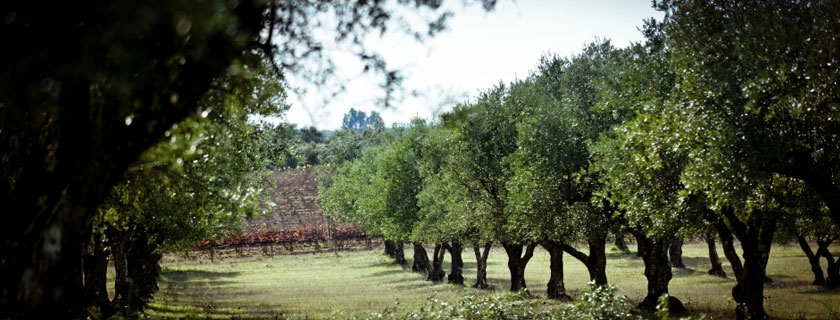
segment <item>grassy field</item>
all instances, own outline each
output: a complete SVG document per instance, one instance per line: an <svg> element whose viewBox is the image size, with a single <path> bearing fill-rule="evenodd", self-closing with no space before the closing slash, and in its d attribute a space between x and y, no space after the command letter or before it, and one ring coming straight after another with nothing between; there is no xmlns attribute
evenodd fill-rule
<svg viewBox="0 0 840 320"><path fill-rule="evenodd" d="M168 256L164 261L160 289L146 315L157 318L324 318L337 311L346 314L365 314L392 306L403 309L416 308L425 302L427 296L434 294L441 300L456 301L467 293L503 291L509 286L505 252L498 248L491 251L488 268L488 279L494 289L485 291L423 281L423 276L390 263L380 250L290 255L238 257L231 255L211 262L205 257L194 260ZM766 309L775 319L840 319L840 290L830 290L810 285L813 277L807 260L797 246L778 246L773 249L767 272L774 282L766 286ZM685 269L675 269L670 288L672 295L681 299L691 311L717 318L731 318L735 304L730 297L734 279L724 259L724 267L731 278L723 279L706 275L709 265L705 243L691 243L684 247ZM643 298L646 286L641 259L631 255L612 252L608 254L607 272L610 283L619 287L620 291L635 303ZM545 296L545 285L549 276L549 255L539 248L526 269L526 282L538 299ZM588 275L583 265L571 257L565 255L566 288L573 297L587 286ZM471 249L464 252L466 283L474 281L475 259ZM411 249L405 253L410 259Z"/></svg>

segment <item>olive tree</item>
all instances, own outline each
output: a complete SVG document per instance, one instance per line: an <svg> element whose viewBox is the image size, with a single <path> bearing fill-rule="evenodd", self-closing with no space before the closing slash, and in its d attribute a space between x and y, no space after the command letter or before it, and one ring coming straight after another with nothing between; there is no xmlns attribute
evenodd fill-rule
<svg viewBox="0 0 840 320"><path fill-rule="evenodd" d="M443 119L455 127L454 151L452 161L457 164L457 171L452 174L453 182L460 184L464 189L474 211L468 213L472 221L483 221L477 228L482 229L479 233L491 236L493 240L500 241L508 256L508 266L511 276L510 291L517 291L526 287L524 279L524 270L537 244L511 220L511 209L508 203L508 191L507 184L513 173L510 166L509 156L516 150L517 124L526 108L519 99L524 97L534 79L530 79L512 83L509 87L501 84L481 94L470 104L459 106Z"/></svg>
<svg viewBox="0 0 840 320"><path fill-rule="evenodd" d="M606 208L589 205L598 184L587 170L590 159L588 143L596 139L614 121L594 113L592 108L599 100L600 87L608 84L609 61L617 52L607 40L586 46L583 51L569 60L548 56L542 59L528 94L518 96L519 103L527 104L532 111L518 126L518 148L512 157L514 175L508 185L510 192L510 203L518 224L536 241L542 244L551 255L551 278L548 284L548 295L552 298L567 298L563 282L562 256L564 251L581 261L587 268L591 280L601 285L607 284L605 243L608 231L611 226L611 211ZM589 255L579 251L570 244L580 239L589 244Z"/></svg>

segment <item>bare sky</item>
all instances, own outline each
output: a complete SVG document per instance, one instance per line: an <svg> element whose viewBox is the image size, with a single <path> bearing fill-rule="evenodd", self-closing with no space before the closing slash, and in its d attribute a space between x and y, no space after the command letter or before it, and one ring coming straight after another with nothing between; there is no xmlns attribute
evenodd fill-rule
<svg viewBox="0 0 840 320"><path fill-rule="evenodd" d="M473 96L501 81L506 82L525 77L533 70L540 56L548 52L566 56L580 51L584 44L599 38L611 39L615 46L624 47L643 38L638 29L646 18L662 19L662 14L652 9L649 0L594 0L582 1L560 0L520 0L515 2L502 0L493 12L485 12L478 6L464 7L460 1L449 1L448 6L456 15L448 21L448 30L427 41L420 43L398 32L390 33L383 38L373 38L367 41L368 46L383 55L391 67L399 67L404 75L404 95L389 108L383 109L376 101L383 96L380 77L362 74L360 63L339 48L328 54L334 59L338 68L336 73L345 83L346 91L332 98L332 90L316 87L290 77L290 84L298 89L290 93L289 101L292 107L283 118L301 127L313 125L321 129L335 129L340 127L343 115L351 108L368 112L375 110L380 112L387 125L397 122L407 122L414 117L430 118L448 110L457 102Z"/></svg>

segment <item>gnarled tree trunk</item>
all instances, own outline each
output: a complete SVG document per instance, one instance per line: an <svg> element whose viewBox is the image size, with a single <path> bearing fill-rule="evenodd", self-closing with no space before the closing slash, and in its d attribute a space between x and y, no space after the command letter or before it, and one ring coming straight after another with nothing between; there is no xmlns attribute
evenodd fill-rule
<svg viewBox="0 0 840 320"><path fill-rule="evenodd" d="M625 232L623 231L616 231L614 237L615 235L615 244L616 248L625 253L629 253L630 251L625 241Z"/></svg>
<svg viewBox="0 0 840 320"><path fill-rule="evenodd" d="M152 240L147 237L148 232L141 226L134 230L132 240L126 255L128 266L128 278L132 280L130 284L128 305L131 313L143 311L153 296L154 293L158 290L157 279L160 273L159 262L162 257L160 253L156 252L157 245Z"/></svg>
<svg viewBox="0 0 840 320"><path fill-rule="evenodd" d="M717 232L720 238L725 257L730 264L733 270L733 272L738 282L742 281L743 275L744 273L743 266L734 246L734 238L729 228L720 217L710 210L706 210L703 217L709 222L710 222Z"/></svg>
<svg viewBox="0 0 840 320"><path fill-rule="evenodd" d="M672 267L679 268L686 268L682 258L682 254L683 238L675 238L671 244L669 249L669 253L670 263Z"/></svg>
<svg viewBox="0 0 840 320"><path fill-rule="evenodd" d="M195 41L185 42L180 34L173 32L173 19L144 19L150 15L124 15L128 20L113 17L138 8L148 8L148 3L135 6L105 6L95 3L52 3L50 12L44 12L42 3L21 1L3 4L25 19L3 26L4 47L25 50L4 50L2 62L3 132L0 149L12 156L0 170L7 177L15 176L14 183L0 183L0 201L10 216L0 228L0 250L4 255L0 265L0 318L43 319L87 318L81 261L91 236L92 218L100 204L131 163L161 138L164 132L193 112L216 77L226 71L231 63L248 51L264 27L266 4L241 2L235 9L219 8L229 12L235 36L220 28ZM117 87L137 90L108 89L92 90L92 85L114 60L112 55L91 53L104 51L118 43L151 49L121 67L137 74L136 78ZM140 23L144 32L114 32L110 40L87 41L94 33ZM182 67L160 62L180 53L198 51L204 54L188 54ZM52 95L41 94L44 78L61 87ZM159 6L150 16L167 17L174 13L174 6ZM123 113L134 108L140 106L131 126L125 125ZM61 54L26 55L30 52L57 52ZM30 41L36 33L42 41ZM4 139L16 135L21 139Z"/></svg>
<svg viewBox="0 0 840 320"><path fill-rule="evenodd" d="M92 252L85 255L83 268L84 270L84 284L88 301L88 306L96 308L98 313L104 318L110 317L110 303L107 290L107 278L108 256L101 234L96 234L93 239Z"/></svg>
<svg viewBox="0 0 840 320"><path fill-rule="evenodd" d="M830 240L818 240L818 247L817 255L821 256L825 258L827 262L827 269L826 286L833 288L840 287L840 259L836 260L835 259L828 249L828 248L832 241Z"/></svg>
<svg viewBox="0 0 840 320"><path fill-rule="evenodd" d="M722 263L716 250L715 238L713 234L710 232L705 236L708 247L711 266L707 273L710 275L726 278L726 274L722 267Z"/></svg>
<svg viewBox="0 0 840 320"><path fill-rule="evenodd" d="M128 238L125 232L110 232L112 241L111 246L115 271L115 276L114 297L111 303L111 310L125 310L128 305L129 292L131 280L128 275L128 262L126 253L128 245Z"/></svg>
<svg viewBox="0 0 840 320"><path fill-rule="evenodd" d="M395 242L393 245L393 253L394 263L396 264L403 265L407 264L407 261L405 257L404 250L404 244L401 242Z"/></svg>
<svg viewBox="0 0 840 320"><path fill-rule="evenodd" d="M491 243L485 243L483 247L483 254L480 246L477 242L473 247L476 258L477 277L475 282L472 287L474 288L485 289L489 287L487 280L487 261L489 253L491 247Z"/></svg>
<svg viewBox="0 0 840 320"><path fill-rule="evenodd" d="M388 240L384 240L384 254L390 257L394 258L395 256L395 245L393 241Z"/></svg>
<svg viewBox="0 0 840 320"><path fill-rule="evenodd" d="M654 239L650 238L638 231L636 238L639 243L645 267L644 274L647 280L647 293L643 301L639 304L639 308L645 310L655 310L659 299L664 294L669 293L669 283L672 278L671 268L668 257L668 250L673 240L668 238ZM684 313L686 310L680 300L671 295L669 303L670 313Z"/></svg>
<svg viewBox="0 0 840 320"><path fill-rule="evenodd" d="M449 251L451 259L451 268L450 273L448 277L448 283L458 285L464 285L463 270L463 265L462 253L463 249L459 241L452 241L451 244L446 244L445 249Z"/></svg>
<svg viewBox="0 0 840 320"><path fill-rule="evenodd" d="M815 255L807 241L802 235L798 235L797 240L801 248L805 254L811 266L811 269L814 274L814 281L811 283L814 285L826 285L826 280L819 261L821 256Z"/></svg>
<svg viewBox="0 0 840 320"><path fill-rule="evenodd" d="M567 244L560 243L556 244L565 252L582 262L586 267L590 277L590 281L594 281L598 285L605 285L608 283L606 273L606 234L599 235L593 235L588 238L589 254L585 254L582 252Z"/></svg>
<svg viewBox="0 0 840 320"><path fill-rule="evenodd" d="M549 299L566 300L571 300L571 297L567 293L565 288L564 277L563 252L562 248L558 245L549 241L542 242L542 246L550 253L550 278L547 284L547 295Z"/></svg>
<svg viewBox="0 0 840 320"><path fill-rule="evenodd" d="M763 303L764 284L767 278L766 273L766 266L768 261L773 238L777 225L775 219L765 220L752 220L747 223L742 222L734 213L731 208L724 208L721 213L728 220L733 232L740 240L743 252L744 263L741 275L736 274L737 284L732 290L733 298L737 304L736 319L767 319Z"/></svg>
<svg viewBox="0 0 840 320"><path fill-rule="evenodd" d="M528 288L525 282L524 273L526 266L533 254L536 244L530 244L526 246L519 244L507 244L503 243L503 246L508 256L508 266L511 277L511 282L510 291L515 292ZM524 256L523 253L523 248L524 250Z"/></svg>
<svg viewBox="0 0 840 320"><path fill-rule="evenodd" d="M417 272L427 273L427 274L431 273L431 265L427 253L422 244L415 242L413 245L414 250L413 259L412 271Z"/></svg>
<svg viewBox="0 0 840 320"><path fill-rule="evenodd" d="M437 244L434 249L433 260L431 267L431 270L428 275L427 280L435 282L439 282L443 280L445 273L442 266L445 256L446 251L442 244Z"/></svg>

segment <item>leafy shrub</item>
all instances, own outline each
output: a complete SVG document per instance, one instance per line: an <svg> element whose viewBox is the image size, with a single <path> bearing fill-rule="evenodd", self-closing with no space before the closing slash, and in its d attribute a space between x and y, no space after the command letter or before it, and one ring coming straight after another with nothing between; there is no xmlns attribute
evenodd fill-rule
<svg viewBox="0 0 840 320"><path fill-rule="evenodd" d="M642 319L638 315L631 313L633 307L625 297L617 293L617 289L613 286L597 286L592 283L590 289L583 293L580 299L570 304L528 298L527 290L514 294L467 295L458 302L453 304L437 299L434 295L428 298L428 302L418 310L405 313L398 312L395 306L389 307L380 313L374 313L361 317L343 317L337 314L332 315L332 319L408 319L425 320L448 319L479 320L514 319L558 320L567 319L586 319L590 320L613 319Z"/></svg>
<svg viewBox="0 0 840 320"><path fill-rule="evenodd" d="M618 294L616 286L598 286L591 281L589 290L583 293L581 297L572 304L571 308L566 308L562 313L561 319L589 319L593 320L610 319L622 320L623 319L642 319L637 315L632 313L633 307L625 296Z"/></svg>

